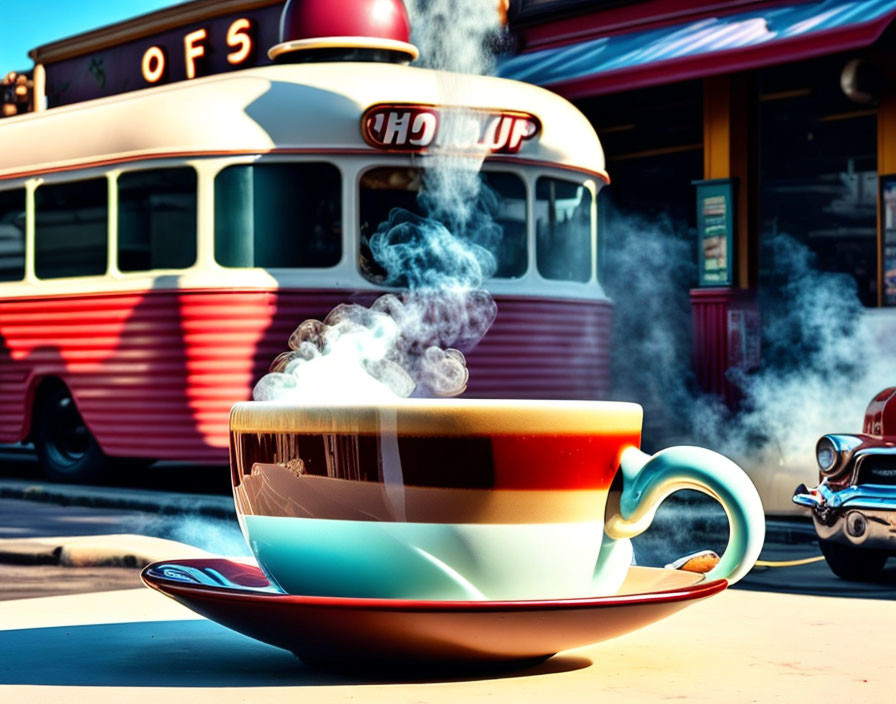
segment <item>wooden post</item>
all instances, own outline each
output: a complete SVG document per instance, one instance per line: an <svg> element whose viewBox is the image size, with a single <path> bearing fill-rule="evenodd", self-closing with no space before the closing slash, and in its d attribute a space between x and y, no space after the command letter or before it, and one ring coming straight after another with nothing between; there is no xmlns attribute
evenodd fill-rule
<svg viewBox="0 0 896 704"><path fill-rule="evenodd" d="M704 179L731 178L731 76L723 75L704 79L703 88L704 144Z"/></svg>
<svg viewBox="0 0 896 704"><path fill-rule="evenodd" d="M751 76L744 74L713 76L704 80L704 179L721 179L730 178L735 180L735 228L734 235L736 264L735 285L741 289L752 289L756 283L758 251L758 234L755 227L758 184L756 164L755 91Z"/></svg>

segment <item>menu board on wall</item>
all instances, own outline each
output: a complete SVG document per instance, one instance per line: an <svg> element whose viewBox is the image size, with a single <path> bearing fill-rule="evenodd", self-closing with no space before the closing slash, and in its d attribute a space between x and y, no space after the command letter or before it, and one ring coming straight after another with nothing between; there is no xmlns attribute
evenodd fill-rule
<svg viewBox="0 0 896 704"><path fill-rule="evenodd" d="M733 181L729 179L716 179L693 182L697 190L698 267L698 285L703 286L730 286L733 282L732 254L733 250Z"/></svg>
<svg viewBox="0 0 896 704"><path fill-rule="evenodd" d="M883 228L882 239L882 255L883 283L883 306L896 306L896 175L881 176L882 201L882 210L881 223Z"/></svg>

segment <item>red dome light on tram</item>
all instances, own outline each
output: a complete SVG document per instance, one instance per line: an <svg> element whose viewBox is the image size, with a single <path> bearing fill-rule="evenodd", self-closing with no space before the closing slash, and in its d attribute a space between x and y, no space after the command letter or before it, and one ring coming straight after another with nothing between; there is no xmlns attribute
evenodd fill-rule
<svg viewBox="0 0 896 704"><path fill-rule="evenodd" d="M416 47L410 43L410 21L402 0L342 0L337 5L330 0L288 0L282 12L280 24L280 42L269 50L269 58L279 62L301 62L323 60L362 60L406 62L416 59L419 53Z"/></svg>

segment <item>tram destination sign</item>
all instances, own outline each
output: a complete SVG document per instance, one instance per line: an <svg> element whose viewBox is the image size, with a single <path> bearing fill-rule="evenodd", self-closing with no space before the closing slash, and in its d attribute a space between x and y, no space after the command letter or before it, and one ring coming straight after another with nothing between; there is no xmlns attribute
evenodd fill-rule
<svg viewBox="0 0 896 704"><path fill-rule="evenodd" d="M240 12L187 23L179 27L57 61L50 60L45 63L47 82L47 104L50 108L189 79L262 65L271 64L266 50L279 41L279 25L282 3L256 8L250 8Z"/></svg>
<svg viewBox="0 0 896 704"><path fill-rule="evenodd" d="M393 104L378 104L367 109L362 118L362 134L366 142L377 149L393 151L416 152L445 150L478 151L494 154L516 154L525 141L532 139L540 132L540 121L529 113L514 111L474 109L425 105Z"/></svg>

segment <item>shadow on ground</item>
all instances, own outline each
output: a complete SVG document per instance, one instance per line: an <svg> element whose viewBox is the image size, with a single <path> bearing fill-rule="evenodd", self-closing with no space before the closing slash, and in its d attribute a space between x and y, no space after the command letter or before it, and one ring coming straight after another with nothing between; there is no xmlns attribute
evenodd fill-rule
<svg viewBox="0 0 896 704"><path fill-rule="evenodd" d="M429 673L413 671L396 671L359 675L343 675L309 668L288 652L244 637L209 621L163 621L55 627L0 631L0 652L4 653L0 666L0 684L68 686L210 687L337 685L375 683L417 683L531 676L582 669L593 664L590 659L575 655L558 655L538 665L518 670L493 670L459 674L455 672Z"/></svg>

